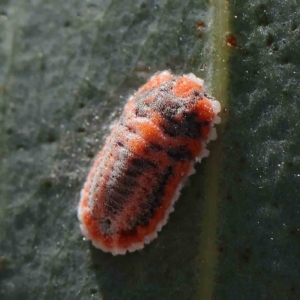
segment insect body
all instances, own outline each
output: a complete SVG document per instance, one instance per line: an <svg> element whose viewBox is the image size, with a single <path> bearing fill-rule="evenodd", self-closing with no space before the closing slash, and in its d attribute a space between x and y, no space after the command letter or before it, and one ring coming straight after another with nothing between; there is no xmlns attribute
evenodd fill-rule
<svg viewBox="0 0 300 300"><path fill-rule="evenodd" d="M129 99L118 122L107 139L103 148L97 157L81 192L81 198L78 209L78 216L81 223L81 230L87 239L91 239L94 246L114 255L121 254L140 249L157 237L157 233L167 221L169 215L173 210L173 204L178 199L180 190L186 177L194 172L193 166L196 160L209 155L205 147L208 142L216 138L214 123L220 123L220 118L216 115L220 110L219 102L206 95L203 86L203 81L192 74L180 76L172 75L168 70L156 74Z"/></svg>

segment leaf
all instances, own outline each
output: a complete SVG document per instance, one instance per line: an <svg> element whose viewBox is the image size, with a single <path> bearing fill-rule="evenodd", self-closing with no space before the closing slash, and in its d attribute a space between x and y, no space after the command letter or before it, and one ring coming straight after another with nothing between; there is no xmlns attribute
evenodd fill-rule
<svg viewBox="0 0 300 300"><path fill-rule="evenodd" d="M298 273L299 247L299 120L298 104L299 98L299 9L294 2L260 3L233 1L226 7L227 3L215 0L209 5L204 1L125 1L36 1L2 1L0 5L0 61L1 116L0 275L0 299L241 299L299 299ZM141 251L117 257L101 252L82 239L76 214L80 191L94 156L99 151L112 125L117 119L127 98L155 72L167 68L179 74L192 72L205 78L214 96L223 103L222 124L218 127L219 139L210 145L211 156L197 167L197 172L184 190L169 221L155 241ZM237 48L227 46L229 26L231 33L237 40Z"/></svg>
<svg viewBox="0 0 300 300"><path fill-rule="evenodd" d="M238 47L232 50L229 65L229 104L227 114L227 123L223 138L223 170L220 183L221 189L219 216L219 260L215 285L215 299L300 299L300 288L298 283L300 246L299 207L299 167L300 159L298 146L300 141L299 105L300 93L299 85L300 77L300 63L298 51L300 44L299 18L300 10L295 1L285 2L277 1L251 2L232 1L230 6L232 17L231 27L237 40Z"/></svg>

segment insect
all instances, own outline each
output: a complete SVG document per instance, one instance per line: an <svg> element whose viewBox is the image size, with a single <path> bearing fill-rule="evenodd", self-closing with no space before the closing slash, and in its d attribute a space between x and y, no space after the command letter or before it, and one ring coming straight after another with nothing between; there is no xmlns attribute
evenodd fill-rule
<svg viewBox="0 0 300 300"><path fill-rule="evenodd" d="M203 80L192 74L180 76L173 75L170 71L164 71L156 74L129 99L118 122L108 137L103 148L96 158L81 192L81 197L78 209L78 217L81 223L81 230L85 237L91 240L94 246L114 255L122 254L140 249L157 237L157 233L166 224L169 214L174 210L173 205L180 195L180 191L186 178L195 172L193 165L202 158L208 156L209 152L206 148L206 144L217 137L216 131L213 125L220 122L220 117L216 115L220 110L220 103L206 94L203 84Z"/></svg>

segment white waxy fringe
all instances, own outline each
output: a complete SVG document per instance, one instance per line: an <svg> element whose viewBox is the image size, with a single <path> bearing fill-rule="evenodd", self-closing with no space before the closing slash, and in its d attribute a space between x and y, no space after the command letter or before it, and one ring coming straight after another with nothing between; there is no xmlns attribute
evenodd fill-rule
<svg viewBox="0 0 300 300"><path fill-rule="evenodd" d="M205 89L204 88L204 80L195 76L193 73L188 74L183 76L186 77L193 81L194 82L201 87L201 89L202 93Z"/></svg>

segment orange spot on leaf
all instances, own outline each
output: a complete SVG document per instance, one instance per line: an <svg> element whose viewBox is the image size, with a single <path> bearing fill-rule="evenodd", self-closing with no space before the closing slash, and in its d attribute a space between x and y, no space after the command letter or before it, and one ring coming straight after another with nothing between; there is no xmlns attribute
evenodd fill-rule
<svg viewBox="0 0 300 300"><path fill-rule="evenodd" d="M237 41L236 37L232 34L228 34L227 36L226 34L226 43L229 47L233 48L236 48L237 46Z"/></svg>

